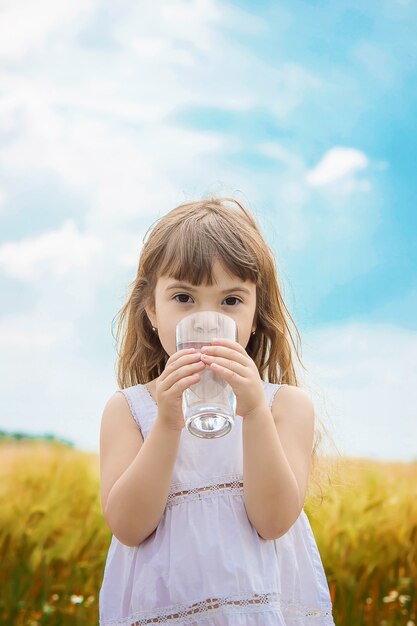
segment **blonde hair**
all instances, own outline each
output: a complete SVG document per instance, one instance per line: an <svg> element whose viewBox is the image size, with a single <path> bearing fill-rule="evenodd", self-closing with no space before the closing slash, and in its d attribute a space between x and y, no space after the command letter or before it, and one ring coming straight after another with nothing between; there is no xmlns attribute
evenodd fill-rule
<svg viewBox="0 0 417 626"><path fill-rule="evenodd" d="M185 280L194 285L213 284L212 268L215 258L234 276L256 283L256 333L250 337L246 350L255 363L262 379L271 382L299 386L294 367L292 345L303 369L299 351L301 344L300 335L282 297L273 253L264 238L254 217L240 202L233 198L211 196L202 200L179 205L158 220L147 239L145 235L136 276L130 286L128 299L117 315L119 319L116 338L119 356L117 370L118 383L121 388L149 382L161 374L169 357L166 353L151 325L144 307L153 302L156 284L159 276L167 276L180 281ZM320 439L317 431L313 456ZM294 328L297 338L296 346L290 326Z"/></svg>

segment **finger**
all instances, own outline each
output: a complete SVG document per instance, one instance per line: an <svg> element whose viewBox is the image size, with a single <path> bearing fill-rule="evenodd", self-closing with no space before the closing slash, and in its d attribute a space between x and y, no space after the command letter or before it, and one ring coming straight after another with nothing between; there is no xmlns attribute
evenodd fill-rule
<svg viewBox="0 0 417 626"><path fill-rule="evenodd" d="M181 394L192 385L197 383L200 378L200 373L195 373L180 379L175 382L171 388L179 395L183 395Z"/></svg>
<svg viewBox="0 0 417 626"><path fill-rule="evenodd" d="M242 373L228 367L222 365L216 361L210 364L210 366L215 373L218 374L228 382L232 383L236 382L238 384L246 383L248 379L243 375L241 375Z"/></svg>
<svg viewBox="0 0 417 626"><path fill-rule="evenodd" d="M243 354L237 351L236 349L220 345L215 345L217 346L202 347L201 351L202 355L205 354L216 356L220 356L237 362L243 365L247 365L249 357L245 350Z"/></svg>
<svg viewBox="0 0 417 626"><path fill-rule="evenodd" d="M165 380L170 374L172 372L185 365L199 362L201 356L199 352L194 352L196 353L184 354L176 357L175 359L171 360L172 357L168 360L162 373L160 377L161 381Z"/></svg>
<svg viewBox="0 0 417 626"><path fill-rule="evenodd" d="M197 352L195 348L185 348L175 352L174 354L170 356L167 362L174 361L183 356L189 354L194 354Z"/></svg>
<svg viewBox="0 0 417 626"><path fill-rule="evenodd" d="M247 366L235 361L217 356L206 355L202 354L201 357L203 362L209 364L209 365L220 366L234 372L239 375L243 377L247 374ZM216 367L213 368L216 369Z"/></svg>
<svg viewBox="0 0 417 626"><path fill-rule="evenodd" d="M186 377L192 376L197 374L205 369L206 365L200 360L197 362L191 363L182 366L169 372L166 377L162 381L162 375L161 378L160 388L165 391L173 387L182 379Z"/></svg>
<svg viewBox="0 0 417 626"><path fill-rule="evenodd" d="M168 367L173 368L179 367L186 363L192 362L198 360L200 357L200 352L197 352L193 349L195 351L191 352L181 353L182 351L177 352L169 358L166 364L165 369Z"/></svg>
<svg viewBox="0 0 417 626"><path fill-rule="evenodd" d="M212 346L213 345L223 345L231 347L242 354L247 354L245 348L240 344L236 341L230 340L232 339L222 338L216 338L211 341Z"/></svg>
<svg viewBox="0 0 417 626"><path fill-rule="evenodd" d="M192 356L196 354L196 353L195 349L191 348L187 349L184 349L176 352L169 357L165 365L165 369L168 367L170 367L175 363L181 359L185 357Z"/></svg>

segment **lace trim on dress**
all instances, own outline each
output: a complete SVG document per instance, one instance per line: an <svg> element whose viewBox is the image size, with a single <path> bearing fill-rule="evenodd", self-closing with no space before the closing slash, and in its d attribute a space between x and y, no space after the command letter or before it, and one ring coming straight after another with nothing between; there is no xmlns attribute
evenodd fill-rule
<svg viewBox="0 0 417 626"><path fill-rule="evenodd" d="M184 489L184 484L173 484L167 499L167 508L171 508L185 501L190 502L190 501L199 500L225 495L225 490L228 495L244 495L243 482L242 476L236 476L226 475L228 476L212 477L217 481L211 484L201 487L192 487ZM177 491L181 486L183 489Z"/></svg>
<svg viewBox="0 0 417 626"><path fill-rule="evenodd" d="M189 605L173 605L169 607L148 610L135 613L123 620L106 620L103 626L148 626L152 624L164 624L168 622L173 625L178 624L184 625L194 623L195 617L208 620L220 615L228 615L250 613L278 610L283 614L295 618L329 618L328 623L333 625L331 606L317 607L309 607L282 601L278 593L266 593L260 594L249 592L221 598L208 598Z"/></svg>

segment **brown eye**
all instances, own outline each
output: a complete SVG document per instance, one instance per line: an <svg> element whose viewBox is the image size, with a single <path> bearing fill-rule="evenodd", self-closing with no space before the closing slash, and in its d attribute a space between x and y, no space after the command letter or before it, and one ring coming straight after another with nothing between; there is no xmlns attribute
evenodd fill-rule
<svg viewBox="0 0 417 626"><path fill-rule="evenodd" d="M183 293L184 294L178 294L173 298L178 302L184 303L188 303L187 301L181 300L179 301L175 299L182 297L187 298L191 297L187 294Z"/></svg>
<svg viewBox="0 0 417 626"><path fill-rule="evenodd" d="M242 302L241 301L239 298L235 297L229 297L225 299L225 301L232 300L234 300L238 302ZM229 303L230 306L232 306L234 305Z"/></svg>

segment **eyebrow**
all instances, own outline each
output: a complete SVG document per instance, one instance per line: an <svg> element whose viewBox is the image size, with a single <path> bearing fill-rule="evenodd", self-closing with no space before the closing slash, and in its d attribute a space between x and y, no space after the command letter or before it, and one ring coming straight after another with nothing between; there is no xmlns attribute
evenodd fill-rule
<svg viewBox="0 0 417 626"><path fill-rule="evenodd" d="M189 291L196 291L197 289L189 284L181 283L174 283L167 287L166 291L170 291L174 289L181 288L186 289ZM230 292L241 292L245 293L249 295L251 294L250 290L242 286L233 286L221 291L222 295Z"/></svg>

